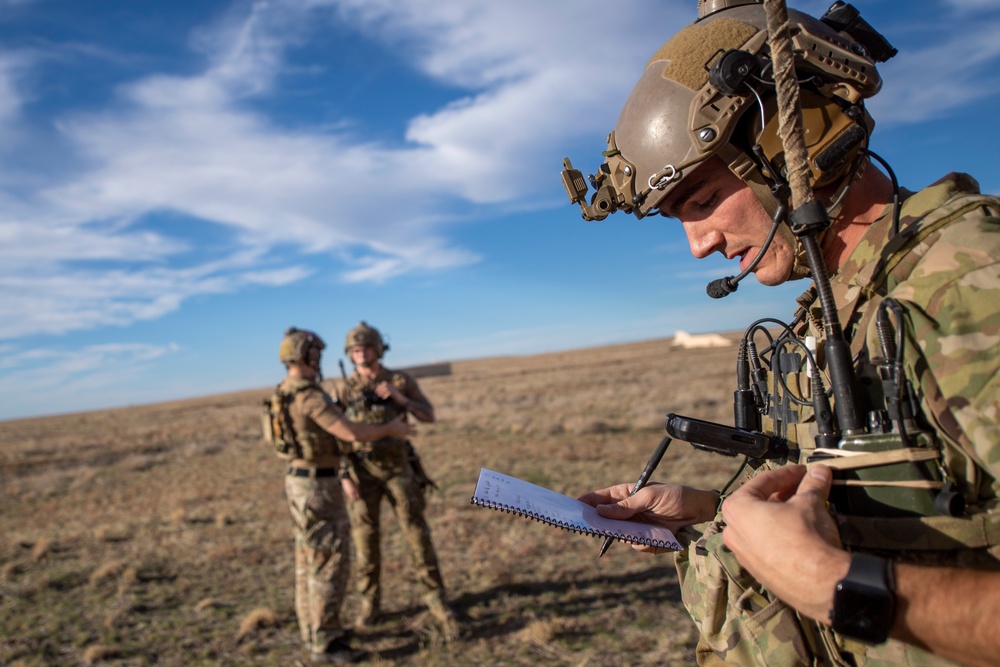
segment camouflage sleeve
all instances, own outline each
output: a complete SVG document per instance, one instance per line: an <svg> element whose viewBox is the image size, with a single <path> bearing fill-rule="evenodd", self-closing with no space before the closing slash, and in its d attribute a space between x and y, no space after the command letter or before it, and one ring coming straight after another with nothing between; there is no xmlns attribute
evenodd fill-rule
<svg viewBox="0 0 1000 667"><path fill-rule="evenodd" d="M344 412L334 403L329 395L319 390L308 390L301 392L302 409L304 414L319 426L327 431L337 421L345 417Z"/></svg>
<svg viewBox="0 0 1000 667"><path fill-rule="evenodd" d="M416 379L407 373L397 371L393 373L391 381L410 401L407 408L418 420L430 423L435 420L434 409L432 404L422 391Z"/></svg>
<svg viewBox="0 0 1000 667"><path fill-rule="evenodd" d="M947 226L915 267L908 279L895 286L889 295L906 308L909 321L905 353L906 372L918 388L925 413L936 422L937 429L966 452L995 478L1000 474L1000 307L1000 220L980 214L967 215Z"/></svg>
<svg viewBox="0 0 1000 667"><path fill-rule="evenodd" d="M431 403L423 393L416 379L412 376L406 373L399 372L398 375L402 376L403 381L402 392L412 401L417 401L431 408Z"/></svg>

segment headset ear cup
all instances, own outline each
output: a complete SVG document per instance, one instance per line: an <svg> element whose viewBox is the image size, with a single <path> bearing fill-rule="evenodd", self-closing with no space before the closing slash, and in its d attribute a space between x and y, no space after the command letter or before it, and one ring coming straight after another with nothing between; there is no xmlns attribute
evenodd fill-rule
<svg viewBox="0 0 1000 667"><path fill-rule="evenodd" d="M831 184L843 175L867 140L868 131L850 117L836 100L804 88L800 92L800 102L805 133L807 156L811 174L811 187L820 188ZM777 170L786 180L784 149L779 133L776 98L772 95L764 99L764 116L767 120L765 126L761 129L759 114L747 114L751 120L748 130L750 145L759 144L769 164L762 166L768 177L772 177L771 170Z"/></svg>
<svg viewBox="0 0 1000 667"><path fill-rule="evenodd" d="M760 64L758 58L748 51L736 50L730 50L722 53L720 57L716 58L709 69L709 82L723 94L732 96L736 95L743 96L750 92L747 88L749 79L760 72Z"/></svg>

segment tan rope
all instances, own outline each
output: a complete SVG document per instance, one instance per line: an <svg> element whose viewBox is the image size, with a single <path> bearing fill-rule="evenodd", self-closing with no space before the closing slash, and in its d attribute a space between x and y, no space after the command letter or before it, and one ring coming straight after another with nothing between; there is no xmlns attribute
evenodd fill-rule
<svg viewBox="0 0 1000 667"><path fill-rule="evenodd" d="M904 448L874 452L853 452L846 454L849 450L816 449L817 452L834 454L835 458L825 458L807 463L807 466L820 465L833 469L850 470L888 465L905 462L918 462L939 459L940 453L936 449L926 448Z"/></svg>
<svg viewBox="0 0 1000 667"><path fill-rule="evenodd" d="M792 211L812 200L813 196L810 180L810 176L799 97L799 87L794 68L794 59L787 8L784 0L764 0L778 102L779 135L784 148L788 182L791 192Z"/></svg>
<svg viewBox="0 0 1000 667"><path fill-rule="evenodd" d="M900 481L868 480L835 480L832 481L832 485L837 486L864 487L888 487L909 488L932 489L942 489L945 483L922 480Z"/></svg>

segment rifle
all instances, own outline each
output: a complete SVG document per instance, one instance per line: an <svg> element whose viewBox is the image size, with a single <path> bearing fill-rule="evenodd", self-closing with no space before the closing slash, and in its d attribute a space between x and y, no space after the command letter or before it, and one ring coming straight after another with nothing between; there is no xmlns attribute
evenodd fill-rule
<svg viewBox="0 0 1000 667"><path fill-rule="evenodd" d="M427 474L423 466L420 458L415 449L410 441L406 441L408 458L415 480L423 494L429 489L437 490L438 486Z"/></svg>
<svg viewBox="0 0 1000 667"><path fill-rule="evenodd" d="M344 385L344 397L347 404L343 407L346 409L348 408L357 409L357 400L355 400L353 396L354 392L351 390L343 359L338 359L338 363L343 381Z"/></svg>

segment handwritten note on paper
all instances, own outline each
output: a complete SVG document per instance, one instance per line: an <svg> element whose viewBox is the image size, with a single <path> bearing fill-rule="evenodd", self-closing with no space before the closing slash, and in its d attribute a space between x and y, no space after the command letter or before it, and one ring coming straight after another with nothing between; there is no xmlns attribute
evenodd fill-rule
<svg viewBox="0 0 1000 667"><path fill-rule="evenodd" d="M594 508L580 501L546 488L500 473L482 468L471 503L511 512L562 528L597 536L610 537L625 541L677 550L681 548L671 531L663 527L636 522L611 519L600 516Z"/></svg>

